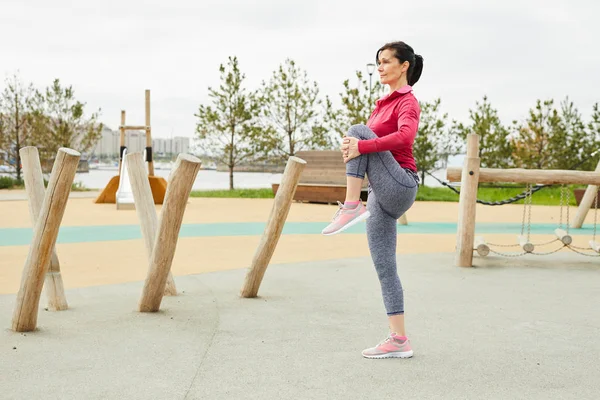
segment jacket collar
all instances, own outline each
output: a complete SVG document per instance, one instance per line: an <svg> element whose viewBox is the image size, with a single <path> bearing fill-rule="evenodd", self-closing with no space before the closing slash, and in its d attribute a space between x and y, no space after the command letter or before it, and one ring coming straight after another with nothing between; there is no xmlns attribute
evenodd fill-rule
<svg viewBox="0 0 600 400"><path fill-rule="evenodd" d="M399 89L379 99L376 103L378 104L383 101L392 100L398 97L411 92L413 91L412 86L408 85L405 85Z"/></svg>

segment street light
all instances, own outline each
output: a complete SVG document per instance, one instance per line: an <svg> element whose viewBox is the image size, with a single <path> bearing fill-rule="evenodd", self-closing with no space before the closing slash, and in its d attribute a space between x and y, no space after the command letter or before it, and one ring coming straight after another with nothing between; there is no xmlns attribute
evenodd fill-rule
<svg viewBox="0 0 600 400"><path fill-rule="evenodd" d="M369 75L369 101L371 100L372 88L372 76L375 70L375 66L376 67L374 63L369 63L365 66L367 67L367 71Z"/></svg>

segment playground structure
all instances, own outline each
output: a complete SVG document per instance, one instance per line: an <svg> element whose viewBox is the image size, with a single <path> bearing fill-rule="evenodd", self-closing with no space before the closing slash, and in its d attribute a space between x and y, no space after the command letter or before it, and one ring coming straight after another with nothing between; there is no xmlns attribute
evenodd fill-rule
<svg viewBox="0 0 600 400"><path fill-rule="evenodd" d="M595 198L594 238L589 241L589 248L581 248L572 245L572 238L569 234L569 192L563 187L561 193L561 217L560 226L554 230L555 239L542 245L550 244L557 241L561 243L561 247L555 251L565 247L582 254L582 250L592 250L597 257L600 252L600 245L595 241L598 185L600 185L600 162L595 172L585 171L561 170L509 169L480 168L479 149L479 136L475 134L468 134L467 139L467 152L463 167L448 167L447 172L447 178L449 182L461 182L461 188L459 202L459 212L457 228L457 240L455 264L459 267L473 267L473 251L477 251L480 256L487 256L491 250L489 245L482 236L475 237L475 231L477 192L479 182L500 182L527 183L527 195L524 202L523 220L521 234L517 238L517 244L523 251L520 255L533 253L536 245L530 242L531 206L532 183L551 185L582 184L589 185L571 227L580 228ZM562 228L562 210L566 198L567 212L566 230ZM524 234L525 220L528 212L527 235Z"/></svg>
<svg viewBox="0 0 600 400"><path fill-rule="evenodd" d="M44 195L40 169L35 166L40 164L36 148L28 147L23 149L25 182L30 203L31 218L34 223L34 234L22 275L12 320L12 330L18 332L28 332L36 329L40 297L44 284L44 276L49 299L49 311L67 309L58 259L54 251L60 226L76 171L80 154L74 150L61 148L55 160L48 188ZM149 266L138 308L140 312L158 312L164 295L176 295L177 291L171 272L171 267L185 210L193 184L201 165L201 161L192 155L180 154L169 176L163 207L157 218L150 182L147 178L142 153L127 154L123 151L124 156L123 165L126 165L147 254ZM288 162L261 240L258 246L242 288L241 297L256 297L261 283L282 232L305 161L296 157L291 157Z"/></svg>
<svg viewBox="0 0 600 400"><path fill-rule="evenodd" d="M150 90L145 90L145 125L126 125L126 114L125 110L121 110L121 123L119 127L120 135L119 170L119 175L112 177L107 185L96 199L94 203L110 203L117 204L117 208L120 209L117 199L117 192L120 186L121 175L123 160L126 153L126 131L131 130L136 130L145 131L146 139L146 161L148 165L148 171L147 176L151 189L154 204L163 204L165 198L167 187L167 183L165 179L154 175L154 171L152 147L151 124L150 97Z"/></svg>

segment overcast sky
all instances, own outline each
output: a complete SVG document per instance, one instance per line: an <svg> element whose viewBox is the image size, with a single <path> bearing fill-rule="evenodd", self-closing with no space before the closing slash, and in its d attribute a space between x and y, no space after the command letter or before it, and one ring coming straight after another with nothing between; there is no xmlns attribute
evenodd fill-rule
<svg viewBox="0 0 600 400"><path fill-rule="evenodd" d="M0 0L0 71L4 77L18 71L23 80L43 89L55 78L73 86L78 99L87 103L87 112L101 108L101 121L114 129L119 123L121 109L126 109L129 124L144 124L144 89L152 89L152 131L155 137L190 136L194 135L197 105L208 102L207 88L219 84L219 66L231 55L237 55L249 89L257 89L286 58L291 58L319 84L322 94L338 99L343 80L353 77L356 70L366 71L366 64L373 61L376 50L387 41L404 40L425 58L423 74L415 89L416 98L425 102L440 97L443 109L452 118L464 121L476 101L487 95L505 123L525 117L538 98L560 100L568 95L588 119L593 104L600 101L600 54L598 50L600 3L596 0L478 0L347 1L311 0L255 0L251 1L215 0L100 0Z"/></svg>

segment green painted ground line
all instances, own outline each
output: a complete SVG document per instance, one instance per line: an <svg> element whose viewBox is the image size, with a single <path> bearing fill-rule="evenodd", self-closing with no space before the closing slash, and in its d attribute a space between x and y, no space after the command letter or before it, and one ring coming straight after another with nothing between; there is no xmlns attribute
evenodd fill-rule
<svg viewBox="0 0 600 400"><path fill-rule="evenodd" d="M113 225L111 226L87 226L77 227L69 226L61 227L57 243L83 243L140 239L141 233L139 225ZM179 237L205 237L262 235L266 223L211 223L209 224L187 224L182 226ZM456 233L456 223L442 223L412 222L405 226L398 225L398 234L451 234ZM32 228L5 228L0 230L0 246L8 246L29 245L32 239ZM476 234L512 234L517 235L521 233L521 225L514 223L478 223L476 227ZM284 225L283 234L320 234L327 222L289 222ZM531 234L552 234L557 224L531 224ZM585 235L593 236L593 226L585 226L583 229L570 229L570 234L574 236ZM343 233L365 233L365 224L361 223L349 229Z"/></svg>

